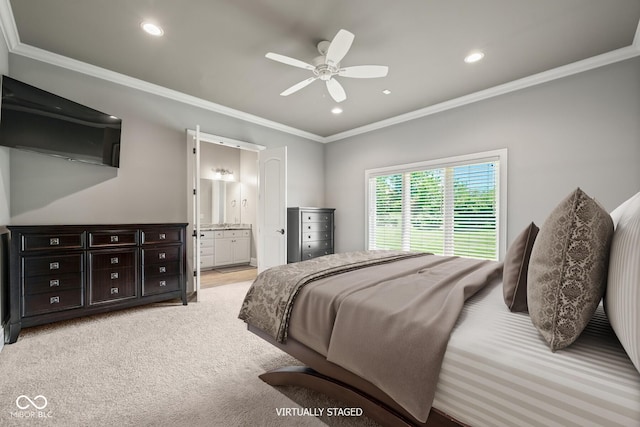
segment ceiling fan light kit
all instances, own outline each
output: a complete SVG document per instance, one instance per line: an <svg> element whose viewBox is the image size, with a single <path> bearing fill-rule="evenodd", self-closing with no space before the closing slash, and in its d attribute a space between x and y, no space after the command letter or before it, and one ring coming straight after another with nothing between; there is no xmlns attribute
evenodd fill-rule
<svg viewBox="0 0 640 427"><path fill-rule="evenodd" d="M300 82L283 91L280 95L287 96L300 90L318 79L324 81L331 97L338 103L346 100L346 93L343 87L335 78L336 76L352 78L374 78L385 77L388 73L388 67L380 65L364 65L341 68L340 63L351 47L355 36L347 30L341 29L336 35L331 42L321 41L317 46L320 56L313 59L311 64L297 59L271 52L264 55L269 59L296 67L312 71L314 76Z"/></svg>

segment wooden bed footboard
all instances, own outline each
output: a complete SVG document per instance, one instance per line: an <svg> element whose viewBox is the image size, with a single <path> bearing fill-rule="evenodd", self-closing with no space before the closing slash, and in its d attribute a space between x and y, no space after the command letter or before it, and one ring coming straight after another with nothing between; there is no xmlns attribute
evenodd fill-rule
<svg viewBox="0 0 640 427"><path fill-rule="evenodd" d="M429 427L458 427L466 426L433 407L425 424L414 418L385 393L371 383L337 365L327 361L322 355L307 347L294 339L288 338L286 343L279 343L260 329L248 325L248 330L273 345L305 364L307 366L292 366L279 368L260 375L260 379L273 386L290 385L299 386L320 392L351 406L361 408L364 414L384 426L394 427L398 426Z"/></svg>

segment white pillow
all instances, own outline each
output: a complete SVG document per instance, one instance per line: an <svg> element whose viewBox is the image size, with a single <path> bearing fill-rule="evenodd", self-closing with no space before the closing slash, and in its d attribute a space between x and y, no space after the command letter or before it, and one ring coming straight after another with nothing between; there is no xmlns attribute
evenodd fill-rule
<svg viewBox="0 0 640 427"><path fill-rule="evenodd" d="M614 209L610 214L613 220L614 228L616 227L623 213L629 205L631 205L635 200L640 199L640 192L639 192L633 196Z"/></svg>
<svg viewBox="0 0 640 427"><path fill-rule="evenodd" d="M619 218L612 240L609 263L608 282L605 297L605 306L607 315L617 336L636 368L640 373L640 195L635 195L622 205L626 205L623 211L619 213Z"/></svg>

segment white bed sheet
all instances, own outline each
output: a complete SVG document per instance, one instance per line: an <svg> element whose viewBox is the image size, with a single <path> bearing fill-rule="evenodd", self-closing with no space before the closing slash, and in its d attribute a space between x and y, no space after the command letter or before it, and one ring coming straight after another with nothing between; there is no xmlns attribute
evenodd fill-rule
<svg viewBox="0 0 640 427"><path fill-rule="evenodd" d="M433 406L463 422L475 427L488 426L581 426L640 426L640 376L616 338L601 307L587 328L575 343L563 350L552 353L534 327L526 313L510 313L503 301L502 284L498 283L483 290L467 302L450 339L440 375Z"/></svg>

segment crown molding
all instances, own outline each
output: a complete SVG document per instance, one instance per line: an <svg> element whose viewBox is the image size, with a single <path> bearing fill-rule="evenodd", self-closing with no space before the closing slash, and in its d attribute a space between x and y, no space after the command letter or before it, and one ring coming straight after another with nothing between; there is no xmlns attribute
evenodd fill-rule
<svg viewBox="0 0 640 427"><path fill-rule="evenodd" d="M534 86L610 64L632 58L640 55L640 47L634 41L634 45L619 49L536 74L487 89L400 115L343 132L326 137L325 142L333 142L427 116L519 90ZM638 33L636 33L636 41L638 41Z"/></svg>
<svg viewBox="0 0 640 427"><path fill-rule="evenodd" d="M234 109L187 94L119 73L31 46L20 43L10 52L26 57L88 75L180 102L259 125L319 142L323 142L324 138L318 135L295 128L238 110Z"/></svg>
<svg viewBox="0 0 640 427"><path fill-rule="evenodd" d="M10 52L20 43L18 32L14 17L9 0L0 0L0 23L3 36Z"/></svg>
<svg viewBox="0 0 640 427"><path fill-rule="evenodd" d="M9 0L0 0L0 24L9 52L78 72L204 109L314 141L324 143L333 142L434 114L565 77L635 57L640 55L640 21L636 30L632 44L629 46L536 74L487 89L420 109L325 137L315 134L193 96L99 67L21 43Z"/></svg>

